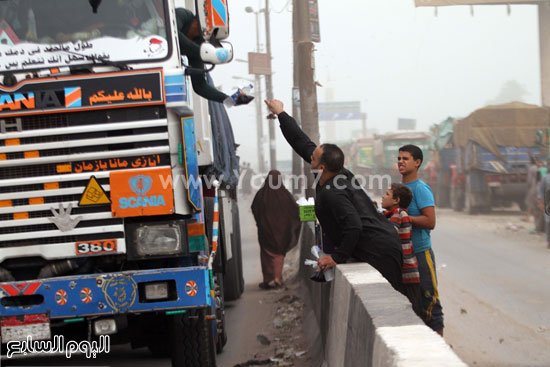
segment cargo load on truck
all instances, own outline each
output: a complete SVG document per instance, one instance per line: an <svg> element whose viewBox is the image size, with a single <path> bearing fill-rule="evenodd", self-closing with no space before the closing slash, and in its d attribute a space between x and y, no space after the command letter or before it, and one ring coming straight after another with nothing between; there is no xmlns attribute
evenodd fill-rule
<svg viewBox="0 0 550 367"><path fill-rule="evenodd" d="M520 102L512 102L501 105L488 106L475 111L466 118L457 120L454 124L453 141L456 157L456 172L452 192L455 202L452 206L459 210L463 208L472 213L491 210L494 206L508 206L515 202L524 210L525 202L527 169L530 163L530 156L537 158L544 157L543 145L540 140L542 133L548 127L550 109Z"/></svg>

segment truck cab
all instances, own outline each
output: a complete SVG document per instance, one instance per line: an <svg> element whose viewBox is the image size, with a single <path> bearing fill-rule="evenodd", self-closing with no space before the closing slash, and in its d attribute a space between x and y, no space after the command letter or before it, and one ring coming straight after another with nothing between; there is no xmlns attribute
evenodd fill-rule
<svg viewBox="0 0 550 367"><path fill-rule="evenodd" d="M0 2L0 318L4 355L8 342L20 342L28 337L38 340L50 340L59 335L66 339L90 342L109 335L110 342L131 342L134 347L148 346L155 354L171 355L174 366L184 365L185 350L200 353L199 366L215 364L215 350L223 347L225 336L223 321L224 277L234 299L242 293L238 212L233 188L225 184L223 190L217 188L214 165L212 124L229 124L229 120L211 122L208 103L191 92L180 52L174 0L13 0ZM230 59L219 40L228 37L228 11L224 1L187 1L184 5L198 13L199 24L206 39L205 50L219 53L219 59ZM234 142L226 142L234 153Z"/></svg>

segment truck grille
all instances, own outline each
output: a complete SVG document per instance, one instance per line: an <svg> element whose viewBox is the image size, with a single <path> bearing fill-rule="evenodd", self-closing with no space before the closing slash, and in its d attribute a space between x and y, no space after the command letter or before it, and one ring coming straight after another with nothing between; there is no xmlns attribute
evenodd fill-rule
<svg viewBox="0 0 550 367"><path fill-rule="evenodd" d="M105 192L110 195L109 174L112 170L139 168L146 166L166 166L170 164L167 121L165 108L157 106L99 111L38 115L4 119L0 139L0 248L32 246L35 250L43 245L63 244L74 248L74 242L117 238L124 242L124 228L122 219L112 218L110 205L78 207L78 203L90 178L94 175ZM80 221L73 230L63 232L49 219L53 218L53 210L65 210L72 206L71 219L80 217ZM5 258L4 251L0 251L0 262ZM25 256L37 255L33 251Z"/></svg>

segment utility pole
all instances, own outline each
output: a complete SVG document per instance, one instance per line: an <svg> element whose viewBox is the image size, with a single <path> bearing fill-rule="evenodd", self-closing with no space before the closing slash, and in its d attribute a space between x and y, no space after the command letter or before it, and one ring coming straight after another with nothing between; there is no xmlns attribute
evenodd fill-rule
<svg viewBox="0 0 550 367"><path fill-rule="evenodd" d="M269 128L269 141L270 161L270 170L277 169L276 155L275 124L275 120L268 120ZM266 52L271 61L272 56L271 51L270 26L269 0L265 0L265 16L266 38ZM266 89L266 96L268 100L273 100L273 93L272 78L271 74L265 75ZM259 104L263 101L258 101Z"/></svg>
<svg viewBox="0 0 550 367"><path fill-rule="evenodd" d="M538 5L539 29L540 66L541 80L541 97L543 106L550 106L550 73L549 69L550 67L550 37L548 32L550 31L550 7L548 3L539 2Z"/></svg>
<svg viewBox="0 0 550 367"><path fill-rule="evenodd" d="M314 47L311 35L311 27L309 13L309 1L305 0L295 0L296 6L293 11L297 11L297 34L297 45L296 49L298 57L298 78L300 94L301 115L302 127L303 131L308 135L313 142L319 144L319 130L318 115L317 94L314 76L314 60L313 53ZM306 197L314 197L314 179L309 165L304 164L304 172L307 176Z"/></svg>
<svg viewBox="0 0 550 367"><path fill-rule="evenodd" d="M295 98L295 91L298 91L299 81L298 74L299 76L297 48L298 40L298 13L296 10L298 0L293 0L293 21L292 25L293 33L293 77L292 100L292 115L301 127L301 120L299 114L300 109ZM292 148L292 173L294 177L299 177L302 173L302 159ZM298 187L298 185L293 185L292 189L294 194L302 195L302 188Z"/></svg>
<svg viewBox="0 0 550 367"><path fill-rule="evenodd" d="M263 100L262 102L261 82L260 75L256 73L255 78L256 98L257 130L257 149L258 169L260 173L266 172L265 168L264 149L262 139L263 141L263 123L262 108ZM256 52L260 53L259 25L259 11L255 12L256 28Z"/></svg>

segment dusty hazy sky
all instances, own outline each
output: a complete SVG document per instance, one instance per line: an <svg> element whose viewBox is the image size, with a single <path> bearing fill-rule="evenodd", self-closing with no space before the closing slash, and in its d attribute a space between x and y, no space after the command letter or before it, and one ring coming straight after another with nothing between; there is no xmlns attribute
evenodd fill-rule
<svg viewBox="0 0 550 367"><path fill-rule="evenodd" d="M398 117L417 118L419 131L450 116L465 116L495 97L506 80L517 80L528 92L524 102L540 104L538 33L537 8L531 5L512 6L510 16L505 6L476 6L472 17L469 7L439 8L437 17L433 8L415 8L412 0L319 0L321 43L316 45L316 77L323 87L318 89L318 102L331 101L361 101L364 112L368 113L368 127L382 132L396 129ZM291 0L270 0L271 9L274 94L291 110L292 65ZM245 7L263 8L266 2L259 0L235 0L230 2L231 37L236 59L246 59L248 51L255 51L255 15L244 12ZM255 105L231 108L229 112L242 160L256 164L256 122ZM214 81L227 93L248 82L232 79L236 77L253 78L248 75L247 64L234 61L228 65L217 66L213 73ZM277 123L277 160L290 159L290 151L278 129ZM359 122L338 122L339 140L342 134L358 129ZM335 138L326 136L325 123L321 122L321 141L328 142ZM260 26L262 47L266 44L262 12Z"/></svg>

